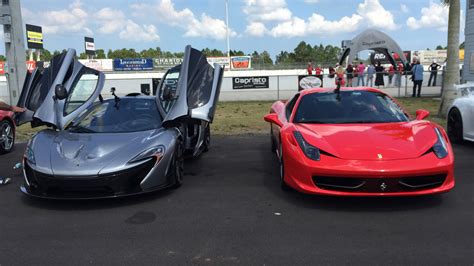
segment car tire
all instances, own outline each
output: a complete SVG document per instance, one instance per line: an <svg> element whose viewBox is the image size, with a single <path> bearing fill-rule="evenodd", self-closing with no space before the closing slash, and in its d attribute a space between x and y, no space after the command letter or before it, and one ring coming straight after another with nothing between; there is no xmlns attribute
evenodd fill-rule
<svg viewBox="0 0 474 266"><path fill-rule="evenodd" d="M291 189L291 188L286 182L284 176L285 178L285 171L283 155L281 145L280 146L279 153L280 157L279 159L280 181L280 188L284 191L290 191Z"/></svg>
<svg viewBox="0 0 474 266"><path fill-rule="evenodd" d="M13 125L10 121L6 120L2 120L4 121L0 121L0 154L4 154L8 153L13 149L15 141L15 134L14 130Z"/></svg>
<svg viewBox="0 0 474 266"><path fill-rule="evenodd" d="M177 139L175 151L173 155L172 162L170 167L173 174L174 184L173 183L173 188L178 188L183 184L184 168L184 150L183 143L181 139Z"/></svg>
<svg viewBox="0 0 474 266"><path fill-rule="evenodd" d="M448 136L451 142L456 143L461 143L463 140L463 128L462 119L460 111L456 108L454 108L449 112L448 116L447 129Z"/></svg>
<svg viewBox="0 0 474 266"><path fill-rule="evenodd" d="M203 152L208 152L210 148L211 142L211 138L210 125L207 125L206 129L205 130L205 135L203 143Z"/></svg>

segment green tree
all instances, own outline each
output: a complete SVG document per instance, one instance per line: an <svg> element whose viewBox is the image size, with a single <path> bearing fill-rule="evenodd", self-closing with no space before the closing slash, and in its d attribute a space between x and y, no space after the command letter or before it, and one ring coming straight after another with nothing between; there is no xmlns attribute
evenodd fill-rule
<svg viewBox="0 0 474 266"><path fill-rule="evenodd" d="M447 33L447 61L443 81L443 90L440 107L438 112L438 116L445 117L448 108L454 100L456 96L456 93L453 86L460 83L459 68L459 43L460 21L460 0L441 0L445 5L449 6L448 30Z"/></svg>
<svg viewBox="0 0 474 266"><path fill-rule="evenodd" d="M6 57L4 55L0 55L0 61L6 61Z"/></svg>

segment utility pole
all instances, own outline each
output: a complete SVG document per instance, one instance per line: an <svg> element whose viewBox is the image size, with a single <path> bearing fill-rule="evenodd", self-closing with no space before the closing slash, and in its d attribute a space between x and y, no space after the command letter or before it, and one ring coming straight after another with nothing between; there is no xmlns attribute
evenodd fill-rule
<svg viewBox="0 0 474 266"><path fill-rule="evenodd" d="M231 70L230 53L230 47L229 30L229 22L228 5L228 0L225 1L226 17L226 30L227 48L227 55L229 62L229 70Z"/></svg>
<svg viewBox="0 0 474 266"><path fill-rule="evenodd" d="M7 61L7 66L5 69L10 99L10 104L15 105L17 104L21 91L22 85L24 81L26 73L26 57L24 45L24 41L23 24L22 20L20 0L1 0L2 5L0 7L0 24L3 24L4 32L5 50Z"/></svg>

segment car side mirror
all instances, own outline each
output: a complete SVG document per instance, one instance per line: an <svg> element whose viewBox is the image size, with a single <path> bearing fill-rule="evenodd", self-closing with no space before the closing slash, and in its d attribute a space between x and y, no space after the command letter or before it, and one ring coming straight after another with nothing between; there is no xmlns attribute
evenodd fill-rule
<svg viewBox="0 0 474 266"><path fill-rule="evenodd" d="M63 100L67 98L68 97L68 93L65 86L62 84L57 84L55 87L55 95L56 99L61 100Z"/></svg>
<svg viewBox="0 0 474 266"><path fill-rule="evenodd" d="M283 124L279 119L277 114L275 113L272 113L265 115L264 118L265 121L271 123L273 123L279 126L280 127L284 126L283 125Z"/></svg>
<svg viewBox="0 0 474 266"><path fill-rule="evenodd" d="M418 109L416 112L416 120L423 120L429 116L430 112L424 109Z"/></svg>

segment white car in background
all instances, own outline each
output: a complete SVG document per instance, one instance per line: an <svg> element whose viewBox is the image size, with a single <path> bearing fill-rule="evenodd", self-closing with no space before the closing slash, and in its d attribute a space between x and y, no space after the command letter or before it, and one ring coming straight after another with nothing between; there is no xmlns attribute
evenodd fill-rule
<svg viewBox="0 0 474 266"><path fill-rule="evenodd" d="M451 142L455 143L459 143L465 140L474 141L474 83L465 83L467 84L457 85L456 87L461 96L455 100L448 110L447 132Z"/></svg>

